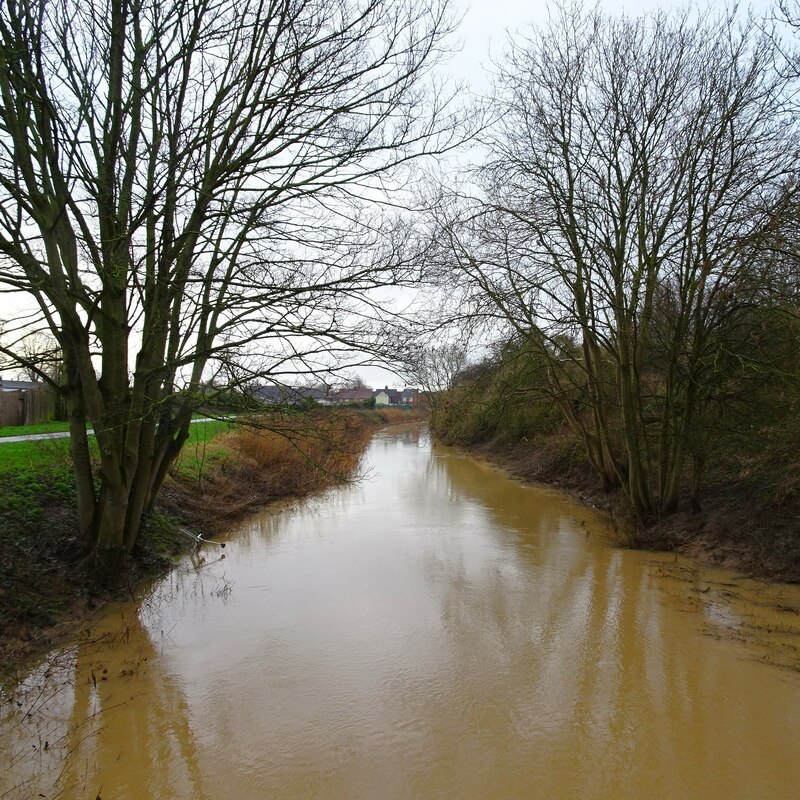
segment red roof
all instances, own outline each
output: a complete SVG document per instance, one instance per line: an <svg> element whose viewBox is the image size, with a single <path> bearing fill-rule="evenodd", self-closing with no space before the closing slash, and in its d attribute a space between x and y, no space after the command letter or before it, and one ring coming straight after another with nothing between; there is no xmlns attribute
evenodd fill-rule
<svg viewBox="0 0 800 800"><path fill-rule="evenodd" d="M345 389L331 393L331 397L335 400L345 402L352 401L367 400L373 396L372 390L368 388L357 388L355 389Z"/></svg>

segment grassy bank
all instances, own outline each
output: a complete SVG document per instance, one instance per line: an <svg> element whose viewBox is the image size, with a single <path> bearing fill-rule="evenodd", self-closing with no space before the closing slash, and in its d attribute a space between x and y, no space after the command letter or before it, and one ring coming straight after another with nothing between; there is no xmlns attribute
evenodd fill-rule
<svg viewBox="0 0 800 800"><path fill-rule="evenodd" d="M205 533L220 531L263 505L280 500L314 493L358 477L356 468L375 425L386 424L380 417L358 412L322 409L313 412L242 421L232 432L215 437L212 441L185 447L181 458L176 462L170 482L162 493L161 507L186 524Z"/></svg>
<svg viewBox="0 0 800 800"><path fill-rule="evenodd" d="M357 476L357 465L373 430L381 426L420 418L417 414L392 409L369 411L319 409L305 413L275 414L260 420L197 422L155 509L146 522L128 570L115 586L101 586L76 571L85 554L77 533L74 483L66 439L1 444L0 457L0 672L10 673L28 656L58 640L107 599L132 592L137 583L169 570L174 558L193 544L179 529L184 526L198 533L218 532L259 507L275 501L319 491Z"/></svg>

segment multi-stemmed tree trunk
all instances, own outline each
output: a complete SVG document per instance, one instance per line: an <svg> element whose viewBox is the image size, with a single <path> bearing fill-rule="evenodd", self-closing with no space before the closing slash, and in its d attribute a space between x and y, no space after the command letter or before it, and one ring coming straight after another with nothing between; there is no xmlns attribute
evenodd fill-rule
<svg viewBox="0 0 800 800"><path fill-rule="evenodd" d="M188 434L192 411L208 398L208 384L215 376L259 377L331 369L336 353L352 345L367 347L373 289L409 280L402 234L382 209L368 204L403 186L406 165L454 146L459 121L446 96L427 84L427 71L440 55L449 24L444 3L329 0L7 0L0 12L0 283L34 302L38 328L51 332L62 351L81 529L99 567L115 569L135 544L142 520ZM8 322L2 352L27 364ZM87 420L94 429L98 450L95 470L86 433ZM20 341L34 326L26 317L16 328Z"/></svg>

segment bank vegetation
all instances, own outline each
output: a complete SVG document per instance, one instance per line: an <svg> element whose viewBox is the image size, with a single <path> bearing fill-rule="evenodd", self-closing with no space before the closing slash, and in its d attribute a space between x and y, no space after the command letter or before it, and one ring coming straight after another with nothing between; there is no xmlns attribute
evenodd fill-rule
<svg viewBox="0 0 800 800"><path fill-rule="evenodd" d="M409 224L395 197L416 180L414 166L446 153L463 140L464 117L455 92L431 75L448 46L454 23L446 1L240 0L8 0L0 5L0 292L15 296L15 311L0 318L0 369L24 369L49 385L63 403L70 426L78 523L85 550L99 573L121 571L189 434L193 414L209 402L257 383L287 384L326 378L380 350L384 338L378 322L390 316L386 290L413 285L419 273L408 254ZM58 355L59 369L28 346L32 335L48 337ZM93 455L86 433L88 423L99 446Z"/></svg>

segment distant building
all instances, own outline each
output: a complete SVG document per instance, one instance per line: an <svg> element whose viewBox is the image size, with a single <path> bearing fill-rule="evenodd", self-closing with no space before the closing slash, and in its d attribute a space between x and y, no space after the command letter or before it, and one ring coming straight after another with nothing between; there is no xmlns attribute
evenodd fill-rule
<svg viewBox="0 0 800 800"><path fill-rule="evenodd" d="M345 389L330 393L330 398L334 403L341 404L366 401L373 397L373 390L365 387L359 387L361 388Z"/></svg>
<svg viewBox="0 0 800 800"><path fill-rule="evenodd" d="M310 400L324 404L329 400L325 390L307 387L295 387L273 384L265 384L253 388L251 392L252 397L258 401L267 405L300 405Z"/></svg>
<svg viewBox="0 0 800 800"><path fill-rule="evenodd" d="M419 406L420 396L420 391L416 388L404 388L401 393L400 402L402 405L415 406Z"/></svg>
<svg viewBox="0 0 800 800"><path fill-rule="evenodd" d="M362 403L374 398L376 406L418 406L420 394L417 388L408 388L400 390L386 386L382 389L374 390L363 387L338 390L330 393L328 401L335 404Z"/></svg>
<svg viewBox="0 0 800 800"><path fill-rule="evenodd" d="M383 389L374 391L375 400L377 406L389 406L393 405L412 406L418 405L419 401L419 390L415 388L406 388L402 390L393 389L387 386Z"/></svg>
<svg viewBox="0 0 800 800"><path fill-rule="evenodd" d="M8 380L0 377L0 391L20 391L41 390L45 390L48 388L44 383L31 381Z"/></svg>
<svg viewBox="0 0 800 800"><path fill-rule="evenodd" d="M375 391L374 395L376 406L400 405L400 392L395 389L390 389L388 386L383 389Z"/></svg>

